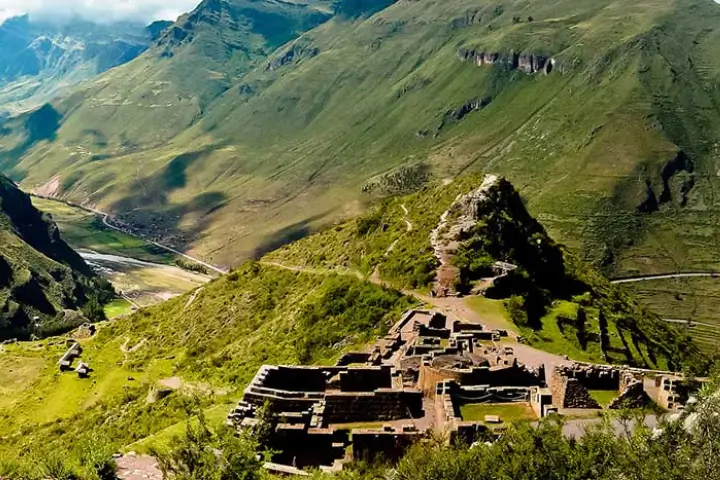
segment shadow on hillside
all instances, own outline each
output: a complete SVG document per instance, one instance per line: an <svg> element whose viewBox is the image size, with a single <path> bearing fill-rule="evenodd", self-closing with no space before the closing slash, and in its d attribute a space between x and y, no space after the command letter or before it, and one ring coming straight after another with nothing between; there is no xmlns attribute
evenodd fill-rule
<svg viewBox="0 0 720 480"><path fill-rule="evenodd" d="M10 150L5 152L0 152L0 167L5 168L14 166L31 148L40 142L45 141L54 141L61 124L62 116L51 104L46 104L38 109L25 115L23 127L26 139ZM3 128L0 134L4 136L12 134L12 130L8 128Z"/></svg>
<svg viewBox="0 0 720 480"><path fill-rule="evenodd" d="M290 243L301 239L313 233L313 231L310 225L315 222L324 218L328 212L309 217L301 221L283 228L271 235L265 238L261 244L253 251L252 258L258 259L270 252L278 249Z"/></svg>

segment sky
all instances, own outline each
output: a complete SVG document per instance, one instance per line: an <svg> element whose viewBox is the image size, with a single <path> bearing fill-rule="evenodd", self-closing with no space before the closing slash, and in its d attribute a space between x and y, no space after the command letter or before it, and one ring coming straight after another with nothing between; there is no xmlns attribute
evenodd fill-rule
<svg viewBox="0 0 720 480"><path fill-rule="evenodd" d="M200 0L0 0L0 25L8 18L23 14L30 14L31 18L54 19L71 16L79 16L90 20L97 21L137 20L149 23L158 19L175 20L180 14L190 11L198 4Z"/></svg>

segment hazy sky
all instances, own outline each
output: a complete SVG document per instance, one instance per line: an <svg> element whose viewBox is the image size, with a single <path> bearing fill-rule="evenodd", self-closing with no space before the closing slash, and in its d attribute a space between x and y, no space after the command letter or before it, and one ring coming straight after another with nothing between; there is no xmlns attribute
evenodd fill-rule
<svg viewBox="0 0 720 480"><path fill-rule="evenodd" d="M180 14L191 11L201 0L0 0L0 24L9 17L27 13L34 17L59 18L63 16L79 16L96 21L137 20L148 22L159 19L175 20Z"/></svg>

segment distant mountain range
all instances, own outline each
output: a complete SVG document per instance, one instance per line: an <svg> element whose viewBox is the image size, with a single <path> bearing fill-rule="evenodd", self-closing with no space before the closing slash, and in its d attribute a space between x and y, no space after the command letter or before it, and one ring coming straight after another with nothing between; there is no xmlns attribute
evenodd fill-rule
<svg viewBox="0 0 720 480"><path fill-rule="evenodd" d="M60 24L43 21L35 21L26 15L9 19L0 25L0 116L31 110L65 92L70 87L133 59L142 53L170 22L157 22L147 27L141 24L128 22L109 24L98 24L78 19Z"/></svg>
<svg viewBox="0 0 720 480"><path fill-rule="evenodd" d="M482 1L452 0L205 0L169 28L155 30L156 40L137 58L81 84L40 109L5 121L0 139L0 169L44 193L94 205L168 243L188 249L213 262L230 266L361 210L376 197L419 189L427 182L447 182L468 171L485 171L505 175L516 185L553 236L616 275L658 271L720 268L720 205L714 192L720 187L717 147L720 143L720 56L715 48L720 37L720 6L711 0L647 1L640 6L622 0L525 2L518 0Z"/></svg>

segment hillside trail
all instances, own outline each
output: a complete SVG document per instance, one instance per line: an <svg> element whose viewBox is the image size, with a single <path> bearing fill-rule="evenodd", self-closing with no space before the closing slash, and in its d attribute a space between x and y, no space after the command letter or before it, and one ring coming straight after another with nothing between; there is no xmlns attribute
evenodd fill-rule
<svg viewBox="0 0 720 480"><path fill-rule="evenodd" d="M685 273L665 274L657 274L634 277L621 278L610 280L610 283L615 284L633 283L647 281L682 278L694 278L703 277L720 278L720 274L717 272L689 272Z"/></svg>
<svg viewBox="0 0 720 480"><path fill-rule="evenodd" d="M445 297L434 297L414 290L400 289L402 294L416 299L423 304L446 315L450 320L461 320L467 322L484 325L491 329L508 330L514 351L518 361L530 366L544 365L548 373L555 366L569 362L565 357L549 353L521 343L517 342L518 336L517 332L508 327L506 323L501 323L485 317L470 307L462 297L449 296ZM379 266L375 267L372 274L368 277L356 270L348 269L328 269L299 266L289 266L276 262L261 261L258 263L297 272L303 272L315 274L340 274L351 275L359 279L368 281L374 284L387 288L394 288L390 283L382 279L379 274ZM402 205L406 220L407 228L406 233L412 230L413 226L407 219L408 211L406 207ZM397 238L391 246L396 244L400 239Z"/></svg>

